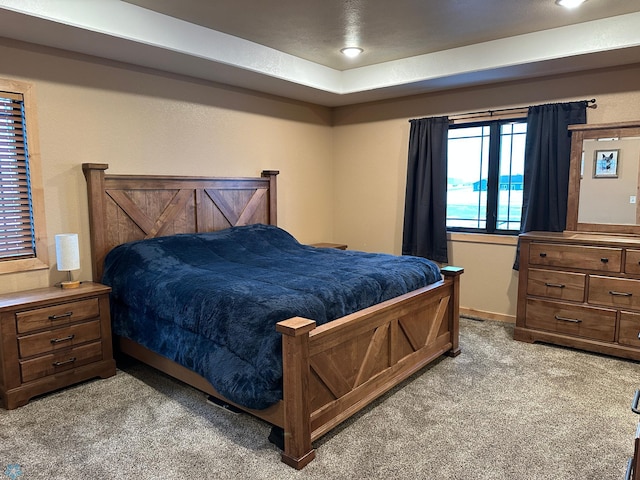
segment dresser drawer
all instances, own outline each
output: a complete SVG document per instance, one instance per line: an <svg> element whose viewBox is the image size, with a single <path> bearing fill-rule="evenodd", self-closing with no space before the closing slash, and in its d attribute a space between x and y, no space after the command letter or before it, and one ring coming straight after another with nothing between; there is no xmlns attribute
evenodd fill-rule
<svg viewBox="0 0 640 480"><path fill-rule="evenodd" d="M29 382L43 377L102 360L102 346L100 342L95 342L90 344L80 346L27 360L20 361L20 369L23 382Z"/></svg>
<svg viewBox="0 0 640 480"><path fill-rule="evenodd" d="M68 326L44 332L18 337L19 355L22 358L40 354L47 353L99 339L101 334L100 319Z"/></svg>
<svg viewBox="0 0 640 480"><path fill-rule="evenodd" d="M531 242L529 256L529 263L533 265L537 265L595 270L605 272L621 272L622 248L592 247Z"/></svg>
<svg viewBox="0 0 640 480"><path fill-rule="evenodd" d="M527 287L527 294L532 295L564 300L583 302L585 286L586 274L537 269L529 269Z"/></svg>
<svg viewBox="0 0 640 480"><path fill-rule="evenodd" d="M640 348L640 340L638 336L640 333L640 314L631 312L622 311L620 316L619 335L619 343L630 346Z"/></svg>
<svg viewBox="0 0 640 480"><path fill-rule="evenodd" d="M22 333L51 328L99 316L99 305L97 297L83 300L55 305L47 307L29 310L16 313L17 327L18 333Z"/></svg>
<svg viewBox="0 0 640 480"><path fill-rule="evenodd" d="M626 249L625 273L636 274L640 274L640 250L632 249Z"/></svg>
<svg viewBox="0 0 640 480"><path fill-rule="evenodd" d="M525 323L526 327L530 328L546 330L557 333L579 336L597 340L613 342L615 338L616 310L610 309L565 304L551 301L528 299L527 303Z"/></svg>
<svg viewBox="0 0 640 480"><path fill-rule="evenodd" d="M618 278L614 278L595 275L590 276L589 284L588 302L598 304L623 308L636 309L640 309L640 280Z"/></svg>

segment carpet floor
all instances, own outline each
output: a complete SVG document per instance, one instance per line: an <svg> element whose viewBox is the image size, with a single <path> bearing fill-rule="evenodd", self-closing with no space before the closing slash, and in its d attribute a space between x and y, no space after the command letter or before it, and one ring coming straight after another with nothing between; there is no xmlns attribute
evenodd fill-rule
<svg viewBox="0 0 640 480"><path fill-rule="evenodd" d="M267 440L270 426L246 414L235 414L208 404L203 394L137 362L121 366L113 378L88 382L35 399L25 406L11 411L0 410L0 478L39 479L361 479L395 478L412 479L572 479L623 479L627 460L632 454L637 418L629 409L635 390L640 387L640 363L542 344L529 344L513 341L513 325L496 322L461 319L461 355L455 358L444 357L403 383L315 443L317 458L300 472L281 463L279 450Z"/></svg>

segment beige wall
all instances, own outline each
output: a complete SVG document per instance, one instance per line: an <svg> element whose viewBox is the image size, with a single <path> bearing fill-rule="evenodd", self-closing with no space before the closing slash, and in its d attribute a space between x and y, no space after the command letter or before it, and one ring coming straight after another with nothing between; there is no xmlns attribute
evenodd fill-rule
<svg viewBox="0 0 640 480"><path fill-rule="evenodd" d="M351 248L400 254L401 248L409 125L408 119L555 102L597 98L598 109L588 109L588 123L598 123L631 120L640 118L640 64L632 67L598 71L580 75L565 75L550 79L537 79L451 91L339 108L334 111L334 168L335 182L334 239L349 244ZM462 236L463 240L450 242L450 263L464 267L461 290L461 306L472 311L491 312L495 317L508 319L515 316L517 297L517 273L511 269L515 256L515 244L496 243L491 238L469 241L469 236Z"/></svg>
<svg viewBox="0 0 640 480"><path fill-rule="evenodd" d="M640 66L458 90L332 109L326 108L97 59L0 39L0 77L29 81L35 85L42 157L49 252L54 265L53 235L72 231L80 233L82 266L79 278L90 279L88 218L85 185L80 166L82 162L109 163L109 172L237 176L256 176L263 169L279 169L279 223L303 242L338 241L360 250L400 253L409 119L420 117L596 97L599 108L587 111L589 123L635 120L640 114ZM464 267L461 306L472 311L489 312L506 317L515 315L517 277L511 269L516 246L485 238L462 236L450 243L450 263ZM0 275L0 293L51 285L65 276L53 268L49 271Z"/></svg>
<svg viewBox="0 0 640 480"><path fill-rule="evenodd" d="M278 181L279 223L303 242L330 241L333 237L332 198L333 186L332 163L332 134L329 109L228 87L215 85L20 43L0 40L0 77L27 81L35 84L41 152L50 263L55 264L53 238L56 233L75 232L80 233L82 269L78 278L90 279L88 216L85 184L81 169L82 162L108 163L110 173L259 176L262 169L277 169L281 171ZM65 278L63 273L53 270L0 275L0 293L51 285Z"/></svg>

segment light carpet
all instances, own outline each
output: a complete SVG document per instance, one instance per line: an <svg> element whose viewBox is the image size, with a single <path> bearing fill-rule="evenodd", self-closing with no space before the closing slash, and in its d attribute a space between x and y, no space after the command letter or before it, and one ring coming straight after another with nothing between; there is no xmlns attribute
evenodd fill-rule
<svg viewBox="0 0 640 480"><path fill-rule="evenodd" d="M267 441L270 426L246 414L237 415L210 405L203 394L142 364L122 365L113 378L88 382L32 400L28 405L11 411L0 410L0 479L19 474L18 479L361 479L395 478L414 479L591 479L596 480L623 479L638 419L629 409L636 388L640 388L639 363L548 345L514 342L512 324L461 318L461 324L461 355L455 358L443 357L316 442L317 458L300 472L281 463L279 450Z"/></svg>

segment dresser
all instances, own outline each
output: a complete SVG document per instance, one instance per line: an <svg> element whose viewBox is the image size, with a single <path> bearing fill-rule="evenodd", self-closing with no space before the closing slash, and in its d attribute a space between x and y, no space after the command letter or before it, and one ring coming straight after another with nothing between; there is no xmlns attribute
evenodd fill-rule
<svg viewBox="0 0 640 480"><path fill-rule="evenodd" d="M109 301L110 287L90 282L84 282L78 288L68 289L52 287L0 295L0 400L4 408L11 409L24 405L32 398L94 377L106 378L115 375L110 324Z"/></svg>
<svg viewBox="0 0 640 480"><path fill-rule="evenodd" d="M640 236L574 232L542 232L529 232L521 235L517 317L514 338L521 341L531 342L539 341L637 360L640 360Z"/></svg>

